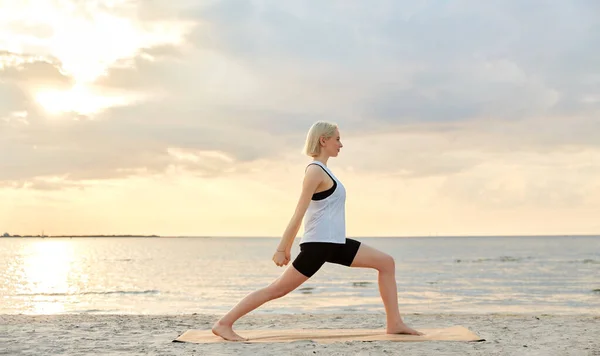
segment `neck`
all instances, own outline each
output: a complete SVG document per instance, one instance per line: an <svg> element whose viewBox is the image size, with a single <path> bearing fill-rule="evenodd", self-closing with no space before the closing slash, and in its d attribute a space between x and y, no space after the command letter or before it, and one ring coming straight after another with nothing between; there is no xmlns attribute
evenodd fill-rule
<svg viewBox="0 0 600 356"><path fill-rule="evenodd" d="M322 154L320 155L312 158L316 161L318 161L324 164L325 165L327 165L327 162L329 157L326 155Z"/></svg>

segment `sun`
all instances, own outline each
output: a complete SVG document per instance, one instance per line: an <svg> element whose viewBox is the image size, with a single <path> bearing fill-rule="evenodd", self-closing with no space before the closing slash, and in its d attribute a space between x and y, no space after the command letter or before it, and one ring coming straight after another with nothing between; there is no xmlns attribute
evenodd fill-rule
<svg viewBox="0 0 600 356"><path fill-rule="evenodd" d="M128 103L132 100L131 96L111 95L96 93L88 87L83 85L76 85L71 88L66 90L56 89L42 89L37 91L34 95L37 102L46 112L53 115L70 112L75 112L84 115L89 115L97 113L109 107L129 104Z"/></svg>
<svg viewBox="0 0 600 356"><path fill-rule="evenodd" d="M61 72L70 76L75 84L72 88L37 87L35 82L29 88L35 101L48 113L76 112L82 114L92 114L112 106L126 104L127 96L107 92L108 88L93 87L97 78L105 74L107 69L120 60L135 57L140 49L165 44L177 45L182 43L186 34L194 24L180 20L158 21L142 21L138 16L140 1L115 1L101 0L94 2L80 3L73 0L67 0L60 2L49 2L39 0L26 3L16 2L3 6L0 19L11 19L10 24L26 23L30 27L0 24L0 51L6 48L15 53L27 53L40 58L51 57L61 62ZM31 32L30 28L44 28L44 33Z"/></svg>

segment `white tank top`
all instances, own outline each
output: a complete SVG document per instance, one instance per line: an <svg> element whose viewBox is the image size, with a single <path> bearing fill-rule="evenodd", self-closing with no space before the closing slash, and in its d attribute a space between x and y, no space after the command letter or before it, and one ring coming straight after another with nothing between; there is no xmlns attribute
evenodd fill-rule
<svg viewBox="0 0 600 356"><path fill-rule="evenodd" d="M336 183L337 185L332 194L321 200L311 200L304 217L304 233L301 239L300 244L307 242L327 242L344 244L346 241L345 218L345 209L346 191L342 184L324 164L319 161L314 161L310 164L317 164L323 168Z"/></svg>

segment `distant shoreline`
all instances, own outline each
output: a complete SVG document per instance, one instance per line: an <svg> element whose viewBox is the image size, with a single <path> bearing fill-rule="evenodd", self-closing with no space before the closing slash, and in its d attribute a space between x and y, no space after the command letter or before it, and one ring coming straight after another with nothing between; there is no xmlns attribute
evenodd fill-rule
<svg viewBox="0 0 600 356"><path fill-rule="evenodd" d="M235 238L262 238L281 238L277 236L190 236L158 235L152 234L154 235L43 235L16 235L4 236L0 235L0 239L21 238L107 238ZM552 235L437 235L393 236L347 236L350 238L360 239L369 238L380 238L384 239L389 238L403 238L401 239L422 238L529 238L533 237L546 238L588 237L600 237L600 234L556 234ZM301 235L297 235L297 239L301 238Z"/></svg>
<svg viewBox="0 0 600 356"><path fill-rule="evenodd" d="M100 237L104 238L109 237L135 237L148 238L163 237L158 235L43 235L45 236L39 235L11 235L9 236L0 236L0 240L2 238L91 238Z"/></svg>

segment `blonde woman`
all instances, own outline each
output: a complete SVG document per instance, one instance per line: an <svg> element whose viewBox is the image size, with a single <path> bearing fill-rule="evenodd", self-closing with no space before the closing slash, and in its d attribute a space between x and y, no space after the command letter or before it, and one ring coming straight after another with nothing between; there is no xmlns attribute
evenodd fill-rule
<svg viewBox="0 0 600 356"><path fill-rule="evenodd" d="M291 265L271 284L247 295L212 327L213 333L227 340L236 341L247 340L233 331L233 325L238 319L267 302L284 296L297 288L318 271L325 262L334 263L352 267L372 268L378 271L379 291L385 307L387 323L386 332L392 334L423 334L405 325L399 312L395 274L395 262L391 256L355 240L346 238L345 229L345 204L346 192L344 187L327 166L329 157L337 157L342 147L339 131L336 124L320 121L313 124L308 133L303 151L314 159L306 168L301 194L294 213L272 258L277 267L287 265L291 259L291 247L300 227L303 218L305 227L300 243L301 251Z"/></svg>

